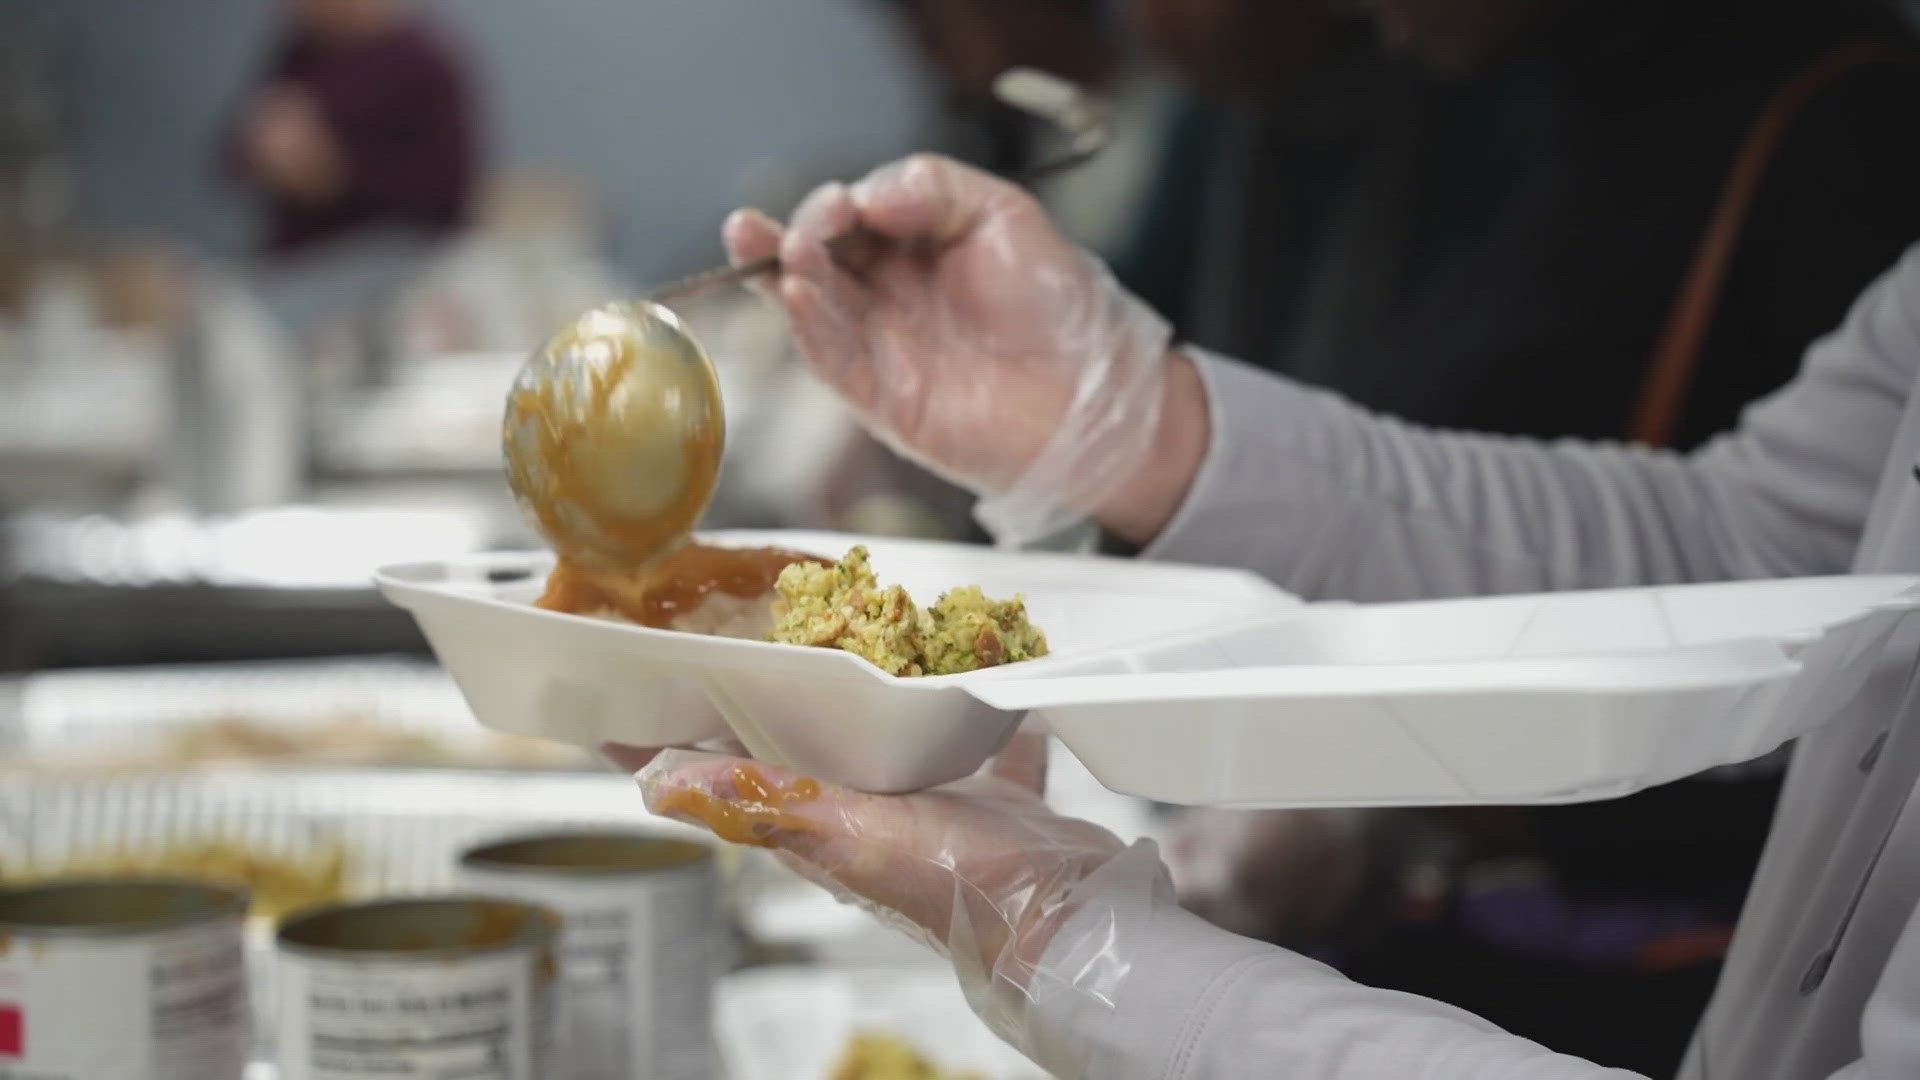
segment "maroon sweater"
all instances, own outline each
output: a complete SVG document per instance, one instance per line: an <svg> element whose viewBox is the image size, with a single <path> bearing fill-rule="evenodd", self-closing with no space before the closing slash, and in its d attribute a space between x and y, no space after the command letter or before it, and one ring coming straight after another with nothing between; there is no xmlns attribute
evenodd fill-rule
<svg viewBox="0 0 1920 1080"><path fill-rule="evenodd" d="M412 228L430 235L452 231L464 222L474 182L476 152L468 88L458 56L425 24L410 23L374 40L349 44L318 43L298 38L284 45L264 75L263 85L288 84L311 93L346 162L346 187L333 199L321 204L303 204L269 193L269 249L278 254L372 226Z"/></svg>

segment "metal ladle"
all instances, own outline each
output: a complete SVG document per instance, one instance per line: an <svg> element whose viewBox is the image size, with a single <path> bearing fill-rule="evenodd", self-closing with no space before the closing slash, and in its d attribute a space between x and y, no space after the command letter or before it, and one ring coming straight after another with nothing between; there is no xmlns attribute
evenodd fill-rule
<svg viewBox="0 0 1920 1080"><path fill-rule="evenodd" d="M580 316L528 359L510 391L502 433L509 485L531 522L563 557L607 568L639 568L670 552L692 531L713 495L726 435L718 381L710 357L664 302L780 270L777 256L738 266L716 268L655 289L638 300L608 304ZM1110 138L1106 120L1074 85L1041 73L1018 68L1002 75L994 87L1001 101L1050 121L1068 135L1068 151L1021 174L1024 183L1071 169L1101 152ZM886 242L864 229L835 239L827 246L837 262L858 267L875 257Z"/></svg>

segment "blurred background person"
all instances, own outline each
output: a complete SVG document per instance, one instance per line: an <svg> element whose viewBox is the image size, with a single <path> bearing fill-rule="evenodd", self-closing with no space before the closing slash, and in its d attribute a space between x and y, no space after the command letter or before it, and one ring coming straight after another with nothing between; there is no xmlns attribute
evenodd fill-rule
<svg viewBox="0 0 1920 1080"><path fill-rule="evenodd" d="M365 375L388 370L392 295L439 253L444 242L466 224L477 181L479 158L473 96L465 62L441 29L402 0L285 0L280 36L264 69L239 108L229 150L233 172L256 197L264 216L259 288L274 314L312 349L310 335L329 319L359 324L351 345Z"/></svg>
<svg viewBox="0 0 1920 1080"><path fill-rule="evenodd" d="M1318 0L1267 5L1225 0L1197 7L1164 0L1133 0L1138 26L1192 91L1162 154L1161 182L1143 208L1125 275L1172 305L1185 335L1205 346L1229 349L1427 424L1550 436L1618 437L1639 419L1648 368L1611 358L1655 356L1681 311L1705 325L1689 363L1694 375L1666 439L1684 447L1726 428L1740 407L1786 378L1803 344L1834 325L1848 288L1887 263L1920 226L1920 213L1898 198L1920 166L1920 152L1877 136L1920 94L1909 34L1894 14L1871 2L1684 0L1487 0L1380 0L1372 24L1328 16ZM1281 21L1273 7L1320 9L1287 25L1315 27L1316 55L1268 68L1235 59ZM1716 245L1729 248L1722 272L1702 274ZM1683 304L1686 286L1702 279L1715 287Z"/></svg>
<svg viewBox="0 0 1920 1080"><path fill-rule="evenodd" d="M1920 233L1920 148L1883 136L1920 102L1920 73L1908 34L1891 12L1870 4L1675 0L1377 0L1362 23L1310 0L1285 4L1135 0L1136 25L1192 90L1176 116L1122 276L1178 318L1185 339L1330 387L1366 405L1428 425L1545 436L1622 437L1689 448L1731 425L1744 405L1787 380L1810 341L1836 326L1850 298ZM1191 904L1237 929L1321 950L1360 980L1443 998L1554 1047L1656 1075L1672 1071L1710 988L1769 821L1779 772L1765 764L1608 802L1574 807L1362 815L1196 815L1179 841ZM1284 64L1261 66L1255 44L1286 20L1313 31L1292 38Z"/></svg>
<svg viewBox="0 0 1920 1080"><path fill-rule="evenodd" d="M237 172L261 195L268 214L266 245L271 252L287 254L370 227L404 229L429 237L447 236L464 223L475 185L477 153L466 65L437 28L396 0L288 0L286 36L242 110L234 139Z"/></svg>
<svg viewBox="0 0 1920 1080"><path fill-rule="evenodd" d="M708 265L719 256L714 223L742 201L783 212L816 182L943 140L933 86L902 22L867 0L796 0L778 5L633 5L614 0L569 0L533 7L511 0L229 0L165 9L129 0L30 0L9 10L0 58L0 378L6 379L0 482L23 648L37 666L423 650L418 633L365 585L375 551L525 547L535 543L502 484L499 460L499 396L528 351L583 308ZM826 393L808 394L777 321L744 293L721 290L685 310L718 354L737 433L712 527L817 525L861 520L925 533L924 512L829 494L836 456L857 430ZM270 533L301 517L306 544L213 538ZM323 577L341 589L327 598L303 589ZM89 548L80 533L119 538Z"/></svg>

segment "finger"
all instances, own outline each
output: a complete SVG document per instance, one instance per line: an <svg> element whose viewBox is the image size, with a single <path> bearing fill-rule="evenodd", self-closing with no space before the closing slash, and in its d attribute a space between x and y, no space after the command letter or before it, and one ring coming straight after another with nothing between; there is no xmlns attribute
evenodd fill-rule
<svg viewBox="0 0 1920 1080"><path fill-rule="evenodd" d="M834 181L816 187L803 199L791 216L783 238L781 254L783 262L791 261L805 246L819 247L852 229L858 222L858 214L851 200L847 185Z"/></svg>
<svg viewBox="0 0 1920 1080"><path fill-rule="evenodd" d="M646 746L609 741L599 745L598 753L621 771L634 773L646 767L654 758L667 749L691 749L741 758L748 758L752 756L738 740L730 736L720 736L689 744L675 744L671 746Z"/></svg>
<svg viewBox="0 0 1920 1080"><path fill-rule="evenodd" d="M682 747L666 747L655 752L636 778L651 807L655 797L679 790L698 790L719 798L732 799L734 792L729 779L739 767L755 765L747 759ZM765 765L764 771L777 775L783 770Z"/></svg>
<svg viewBox="0 0 1920 1080"><path fill-rule="evenodd" d="M723 225L722 236L731 266L739 266L778 254L784 235L782 226L764 213L755 208L743 208L730 214Z"/></svg>
<svg viewBox="0 0 1920 1080"><path fill-rule="evenodd" d="M848 277L847 268L834 260L833 247L856 235L860 226L860 217L845 185L836 182L823 185L809 195L795 212L782 241L780 252L783 273L808 278L828 287L838 278Z"/></svg>
<svg viewBox="0 0 1920 1080"><path fill-rule="evenodd" d="M777 256L785 233L784 227L758 209L746 208L731 213L722 227L722 237L730 265L736 267ZM781 303L777 288L778 276L774 274L755 274L742 282L749 291L776 306Z"/></svg>
<svg viewBox="0 0 1920 1080"><path fill-rule="evenodd" d="M1045 732L1022 730L1015 733L1006 746L989 764L990 775L1016 784L1038 796L1044 795L1047 773L1048 741Z"/></svg>
<svg viewBox="0 0 1920 1080"><path fill-rule="evenodd" d="M835 301L815 282L797 277L786 277L780 283L780 298L788 313L792 333L809 367L862 415L873 418L879 406L880 387L874 364L870 362L858 310L849 310L846 301Z"/></svg>
<svg viewBox="0 0 1920 1080"><path fill-rule="evenodd" d="M960 241L994 210L1027 197L1020 189L989 174L936 154L917 154L874 171L854 186L849 195L861 221L869 228L896 241L939 248Z"/></svg>
<svg viewBox="0 0 1920 1080"><path fill-rule="evenodd" d="M745 759L753 756L739 740L731 736L720 736L694 743L693 749Z"/></svg>
<svg viewBox="0 0 1920 1080"><path fill-rule="evenodd" d="M634 773L646 767L666 747L648 747L608 742L600 745L598 749L601 756L607 759L617 768L628 773Z"/></svg>
<svg viewBox="0 0 1920 1080"><path fill-rule="evenodd" d="M852 361L864 353L859 328L871 300L867 288L835 259L831 245L854 233L859 222L844 184L830 183L813 191L795 213L781 243L782 295L804 350L827 374L835 364ZM788 288L796 282L811 285L811 290ZM795 296L805 296L811 303L794 304Z"/></svg>

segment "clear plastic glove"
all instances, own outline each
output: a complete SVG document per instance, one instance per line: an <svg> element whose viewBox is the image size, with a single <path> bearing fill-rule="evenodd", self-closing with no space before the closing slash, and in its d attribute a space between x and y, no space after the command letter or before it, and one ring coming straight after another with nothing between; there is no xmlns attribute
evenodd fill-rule
<svg viewBox="0 0 1920 1080"><path fill-rule="evenodd" d="M1104 828L1053 813L1035 791L1043 775L1028 753L1005 754L993 772L909 796L875 796L808 780L757 762L690 750L639 751L609 747L609 754L629 766L645 762L637 776L648 806L655 813L707 827L723 838L772 848L795 870L950 958L972 1006L1002 1038L1051 1069L1066 1067L1060 1046L1041 1046L1044 1036L1029 1023L1030 1004L1043 989L1110 1004L1128 964L1116 951L1107 925L1117 898L1165 892L1165 872L1151 842L1128 848ZM1072 916L1073 941L1058 938Z"/></svg>
<svg viewBox="0 0 1920 1080"><path fill-rule="evenodd" d="M982 496L975 515L1003 545L1020 545L1054 534L1095 511L1140 470L1158 433L1165 389L1170 327L1156 313L1121 288L1101 262L1059 235L1034 197L1011 184L948 159L922 154L880 169L854 185L828 184L809 195L785 228L757 211L741 210L726 222L725 241L735 264L777 254L784 264L775 292L811 365L893 449ZM826 244L861 228L886 240L857 270L834 261Z"/></svg>

